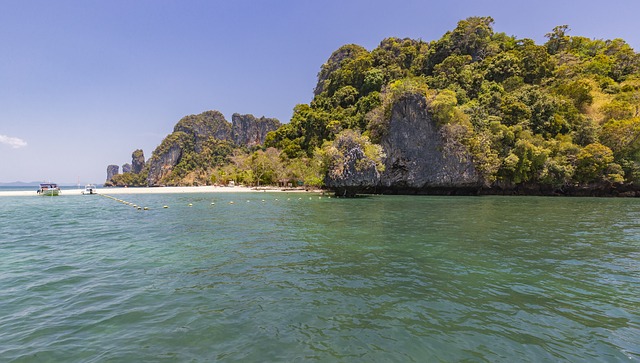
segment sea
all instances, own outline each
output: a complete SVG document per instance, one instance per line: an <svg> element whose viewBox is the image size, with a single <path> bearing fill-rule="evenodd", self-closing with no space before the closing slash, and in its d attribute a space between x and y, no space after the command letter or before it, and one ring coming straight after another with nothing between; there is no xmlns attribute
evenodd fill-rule
<svg viewBox="0 0 640 363"><path fill-rule="evenodd" d="M636 362L640 361L640 200L611 198L380 196L340 199L312 193L255 193L148 194L41 197L0 197L0 362Z"/></svg>

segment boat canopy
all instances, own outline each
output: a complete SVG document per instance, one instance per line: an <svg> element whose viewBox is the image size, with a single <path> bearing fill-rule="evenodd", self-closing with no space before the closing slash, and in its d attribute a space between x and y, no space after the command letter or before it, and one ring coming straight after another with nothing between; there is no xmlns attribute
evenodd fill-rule
<svg viewBox="0 0 640 363"><path fill-rule="evenodd" d="M41 183L40 186L42 188L57 188L57 184L53 183Z"/></svg>

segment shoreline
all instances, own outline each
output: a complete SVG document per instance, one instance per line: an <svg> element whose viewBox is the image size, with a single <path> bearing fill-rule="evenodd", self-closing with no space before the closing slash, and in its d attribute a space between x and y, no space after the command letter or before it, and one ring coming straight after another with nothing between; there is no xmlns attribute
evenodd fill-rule
<svg viewBox="0 0 640 363"><path fill-rule="evenodd" d="M268 192L283 193L316 192L315 190L309 191L302 189L279 188L273 187L253 187L237 186L233 187L211 186L192 186L190 187L120 187L96 188L97 194L108 195L141 194L170 194L203 193L257 193ZM33 190L23 190L21 191L0 191L0 197L32 196L37 197L42 197ZM60 196L81 195L84 188L78 189L61 189Z"/></svg>

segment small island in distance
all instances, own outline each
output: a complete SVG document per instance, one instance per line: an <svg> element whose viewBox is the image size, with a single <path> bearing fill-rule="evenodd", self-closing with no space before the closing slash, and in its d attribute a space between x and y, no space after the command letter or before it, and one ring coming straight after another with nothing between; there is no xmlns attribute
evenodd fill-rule
<svg viewBox="0 0 640 363"><path fill-rule="evenodd" d="M558 26L546 35L547 43L539 45L530 39L520 39L494 31L492 17L473 17L460 21L456 28L434 41L387 38L371 51L354 44L342 46L321 66L312 102L295 106L290 122L283 124L274 119L235 114L230 125L217 110L183 118L146 161L140 149L132 154L132 165L125 164L123 175L118 173L118 166L110 165L106 185L132 186L236 184L322 187L349 197L358 193L466 195L487 194L607 196L640 196L640 56L623 39L601 40L569 35L569 26Z"/></svg>

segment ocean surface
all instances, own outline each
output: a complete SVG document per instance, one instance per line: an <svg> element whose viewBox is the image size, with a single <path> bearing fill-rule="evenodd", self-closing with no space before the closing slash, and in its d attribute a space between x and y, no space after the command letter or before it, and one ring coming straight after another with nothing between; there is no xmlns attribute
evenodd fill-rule
<svg viewBox="0 0 640 363"><path fill-rule="evenodd" d="M511 197L431 197L375 196L352 199L321 198L316 194L224 193L216 194L140 194L115 196L150 210L139 210L102 196L0 197L0 362L211 362L215 361L278 362L336 361L341 362L640 362L640 200L631 199Z"/></svg>

